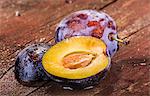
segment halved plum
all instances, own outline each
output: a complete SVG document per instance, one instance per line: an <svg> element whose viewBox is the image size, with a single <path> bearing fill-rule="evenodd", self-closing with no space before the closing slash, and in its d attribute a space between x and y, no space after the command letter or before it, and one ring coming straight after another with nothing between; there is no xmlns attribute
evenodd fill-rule
<svg viewBox="0 0 150 96"><path fill-rule="evenodd" d="M56 29L56 42L59 42L67 38L73 37L76 36L92 36L101 39L106 43L108 52L110 53L108 54L112 57L116 52L118 48L117 41L113 40L110 40L109 37L110 34L113 34L113 37L116 38L117 38L117 34L115 21L107 14L103 12L98 12L94 10L82 10L73 13L69 15L62 20L61 21L58 25Z"/></svg>
<svg viewBox="0 0 150 96"><path fill-rule="evenodd" d="M62 85L73 88L74 89L80 89L85 88L98 84L99 81L104 78L106 74L109 69L110 63L110 57L107 55L106 50L106 46L104 42L100 39L95 38L90 36L78 36L76 37L72 37L64 40L51 47L44 55L42 61L43 66L46 72L51 79L62 84Z"/></svg>
<svg viewBox="0 0 150 96"><path fill-rule="evenodd" d="M50 47L49 45L41 43L42 44L38 43L40 44L34 44L27 47L20 52L17 57L15 64L15 76L18 81L22 84L28 86L37 86L41 84L43 82L41 81L50 80L49 78L44 71L42 64L42 59L43 55Z"/></svg>

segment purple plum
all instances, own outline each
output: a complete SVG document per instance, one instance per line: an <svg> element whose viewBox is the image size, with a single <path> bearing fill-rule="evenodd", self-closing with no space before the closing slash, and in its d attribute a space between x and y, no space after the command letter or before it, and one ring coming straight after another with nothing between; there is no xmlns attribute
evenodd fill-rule
<svg viewBox="0 0 150 96"><path fill-rule="evenodd" d="M42 43L40 44L34 44L27 47L20 52L17 57L15 64L15 76L18 81L22 84L28 86L37 86L41 84L43 82L41 81L50 80L49 78L44 71L42 64L42 58L44 54L50 47L51 46Z"/></svg>
<svg viewBox="0 0 150 96"><path fill-rule="evenodd" d="M118 42L114 40L109 38L110 33L115 38L117 38L117 34L115 21L107 14L103 12L98 12L94 10L82 10L73 13L69 15L62 20L61 21L58 25L56 29L55 41L58 42L59 42L67 38L69 38L75 36L92 36L101 39L106 43L107 47L107 54L112 57L116 52L118 48Z"/></svg>

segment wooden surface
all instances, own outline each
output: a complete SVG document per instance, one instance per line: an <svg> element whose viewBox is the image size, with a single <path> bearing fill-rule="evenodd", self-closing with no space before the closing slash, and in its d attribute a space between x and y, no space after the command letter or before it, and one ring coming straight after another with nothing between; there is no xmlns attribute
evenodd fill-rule
<svg viewBox="0 0 150 96"><path fill-rule="evenodd" d="M70 3L66 3L65 0L4 0L0 0L0 62L0 96L62 96L150 96L150 74L149 70L150 60L150 0L74 0ZM13 71L14 67L15 58L19 51L30 44L38 42L46 42L51 43L50 41L54 36L54 31L57 24L65 16L73 12L82 9L94 9L98 11L103 11L107 13L114 18L118 26L118 31L119 37L130 41L129 45L120 45L119 51L115 55L112 59L112 66L110 74L106 78L106 79L92 89L88 90L73 91L63 90L58 84L51 82L45 82L39 87L28 87L20 85L15 79ZM20 11L20 16L15 16L16 11Z"/></svg>

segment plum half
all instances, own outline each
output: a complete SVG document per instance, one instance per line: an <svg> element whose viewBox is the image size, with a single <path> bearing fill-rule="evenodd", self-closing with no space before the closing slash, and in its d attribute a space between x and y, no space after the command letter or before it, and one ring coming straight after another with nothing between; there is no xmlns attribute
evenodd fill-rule
<svg viewBox="0 0 150 96"><path fill-rule="evenodd" d="M113 36L113 38L117 38L117 34L115 21L107 14L103 12L98 12L94 10L82 10L73 13L67 16L62 20L61 20L56 29L56 42L59 42L67 38L69 38L75 36L92 36L101 39L106 43L108 52L110 53L108 54L112 57L116 52L118 48L118 42L109 37Z"/></svg>
<svg viewBox="0 0 150 96"><path fill-rule="evenodd" d="M43 55L50 47L49 45L41 43L42 44L38 43L40 44L34 44L29 46L25 48L18 54L15 64L15 76L18 81L22 84L28 86L36 86L40 85L41 82L45 80L50 80L49 78L44 71L42 64L42 59Z"/></svg>
<svg viewBox="0 0 150 96"><path fill-rule="evenodd" d="M72 88L73 89L81 89L85 88L98 84L100 80L104 79L105 76L109 69L110 63L110 58L107 54L106 50L106 46L104 42L100 39L95 38L90 36L75 36L77 37L72 37L64 40L51 47L44 55L42 61L43 66L48 76L53 80L62 84L63 86Z"/></svg>

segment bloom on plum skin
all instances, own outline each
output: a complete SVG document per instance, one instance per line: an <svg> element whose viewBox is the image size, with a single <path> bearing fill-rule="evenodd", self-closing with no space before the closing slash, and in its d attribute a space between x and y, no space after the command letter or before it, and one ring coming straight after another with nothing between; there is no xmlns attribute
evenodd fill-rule
<svg viewBox="0 0 150 96"><path fill-rule="evenodd" d="M45 74L42 64L42 60L43 54L51 47L47 45L42 43L43 44L34 44L27 47L20 52L17 57L15 64L15 76L18 81L22 84L28 86L36 86L40 85L41 82L45 80L49 80L49 77Z"/></svg>
<svg viewBox="0 0 150 96"><path fill-rule="evenodd" d="M67 38L69 38L75 36L92 36L101 39L106 43L108 52L107 54L108 54L112 57L116 52L118 48L118 42L114 40L109 40L109 34L112 33L114 34L114 37L117 37L116 25L115 22L110 16L103 12L98 12L94 10L82 10L73 13L64 18L59 24L56 29L56 42L59 42Z"/></svg>

